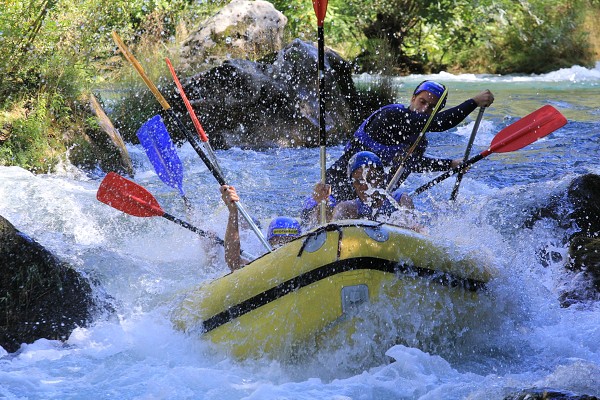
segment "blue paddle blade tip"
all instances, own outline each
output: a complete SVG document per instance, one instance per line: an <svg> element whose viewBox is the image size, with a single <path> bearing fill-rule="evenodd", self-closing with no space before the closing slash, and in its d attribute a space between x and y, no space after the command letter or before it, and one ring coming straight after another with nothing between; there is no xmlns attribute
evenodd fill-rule
<svg viewBox="0 0 600 400"><path fill-rule="evenodd" d="M177 188L184 197L184 192L182 188L183 178L183 166L165 125L160 115L156 115L150 119L140 127L136 134L156 172L159 177L164 183L173 188Z"/></svg>

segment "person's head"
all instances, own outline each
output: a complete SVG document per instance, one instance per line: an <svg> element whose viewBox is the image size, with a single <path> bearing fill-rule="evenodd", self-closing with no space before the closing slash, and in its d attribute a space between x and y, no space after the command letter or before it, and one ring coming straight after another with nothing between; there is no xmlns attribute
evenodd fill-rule
<svg viewBox="0 0 600 400"><path fill-rule="evenodd" d="M446 88L442 84L429 80L421 82L415 89L410 103L410 110L430 115L433 111L438 101L442 96ZM444 98L439 109L441 109L445 106L446 98Z"/></svg>
<svg viewBox="0 0 600 400"><path fill-rule="evenodd" d="M272 247L278 247L300 236L301 234L301 225L295 218L279 216L273 219L268 227L267 238Z"/></svg>
<svg viewBox="0 0 600 400"><path fill-rule="evenodd" d="M362 151L357 153L349 160L348 167L348 176L351 180L355 191L358 197L364 202L368 199L373 189L378 189L382 187L384 179L384 170L383 163L377 155L369 151Z"/></svg>

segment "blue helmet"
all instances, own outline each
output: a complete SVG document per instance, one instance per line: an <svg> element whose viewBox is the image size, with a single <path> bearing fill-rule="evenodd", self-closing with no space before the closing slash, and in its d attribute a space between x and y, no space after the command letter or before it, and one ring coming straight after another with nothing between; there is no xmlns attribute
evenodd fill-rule
<svg viewBox="0 0 600 400"><path fill-rule="evenodd" d="M350 178L356 169L366 166L374 166L383 169L383 164L381 160L375 153L368 151L360 151L351 157L348 163L348 168L347 173Z"/></svg>
<svg viewBox="0 0 600 400"><path fill-rule="evenodd" d="M268 241L274 237L297 237L301 235L301 228L300 224L296 219L289 217L281 217L281 216L273 219L268 227L267 238Z"/></svg>
<svg viewBox="0 0 600 400"><path fill-rule="evenodd" d="M430 80L425 80L418 85L415 90L413 94L415 96L424 91L427 91L438 97L439 100L446 89L444 85ZM441 102L440 109L444 108L446 101L447 97Z"/></svg>

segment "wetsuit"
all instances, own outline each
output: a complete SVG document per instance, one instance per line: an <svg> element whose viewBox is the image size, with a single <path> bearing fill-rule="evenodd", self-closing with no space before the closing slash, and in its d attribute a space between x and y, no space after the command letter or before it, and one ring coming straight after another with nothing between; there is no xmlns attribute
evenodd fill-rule
<svg viewBox="0 0 600 400"><path fill-rule="evenodd" d="M326 182L332 186L332 194L337 201L349 200L355 196L351 181L348 177L347 172L348 160L357 152L367 150L377 154L382 161L386 170L386 185L396 172L405 153L413 144L421 132L430 115L411 111L402 104L391 104L378 109L362 123L345 147L344 152L336 162L326 170ZM427 138L423 137L414 151L404 164L404 170L398 182L402 183L411 172L443 171L450 169L452 159L437 159L424 156L427 145ZM470 99L457 106L440 112L433 119L427 131L440 132L456 127L466 116L476 109L477 105L474 100Z"/></svg>

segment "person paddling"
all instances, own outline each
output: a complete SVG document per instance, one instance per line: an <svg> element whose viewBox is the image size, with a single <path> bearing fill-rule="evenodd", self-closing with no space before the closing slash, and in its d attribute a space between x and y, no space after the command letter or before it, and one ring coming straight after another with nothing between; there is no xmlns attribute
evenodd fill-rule
<svg viewBox="0 0 600 400"><path fill-rule="evenodd" d="M240 200L234 186L222 185L220 188L221 196L229 211L228 221L224 238L225 260L230 269L233 271L242 267L251 261L242 257L241 252L238 211L235 202ZM296 219L288 217L281 216L273 219L270 224L267 231L267 240L272 247L276 248L300 236L302 231L300 224Z"/></svg>
<svg viewBox="0 0 600 400"><path fill-rule="evenodd" d="M414 91L408 108L401 104L389 104L377 110L362 123L344 149L344 153L326 170L326 183L332 185L332 194L336 201L348 200L354 196L352 182L347 175L348 164L351 157L360 151L367 150L376 154L381 160L387 172L384 178L386 185L400 166L405 152L413 145L426 124L438 101L445 91L445 85L428 80L420 83ZM455 127L478 107L487 107L493 103L494 97L488 89L455 107L437 113L426 131L441 132ZM458 166L463 159L447 159L426 157L427 140L424 136L412 154L403 165L404 169L396 187L390 188L391 193L412 172L444 171ZM439 109L445 106L445 97Z"/></svg>
<svg viewBox="0 0 600 400"><path fill-rule="evenodd" d="M382 185L385 177L383 163L377 155L369 151L363 151L354 155L349 161L347 175L352 183L354 198L340 202L336 202L331 195L331 186L327 184L317 183L314 188L312 197L308 199L302 212L303 222L307 227L316 226L319 222L318 207L309 207L323 200L329 198L327 217L327 221L345 219L364 219L379 220L385 218L392 217L393 223L419 231L423 228L414 219L414 205L411 198L406 194L400 191L396 191L390 196Z"/></svg>
<svg viewBox="0 0 600 400"><path fill-rule="evenodd" d="M352 183L355 198L337 203L333 209L332 214L332 219L359 219L363 218L375 220L381 216L388 216L401 207L415 209L411 198L406 194L398 191L394 193L392 202L383 187L384 179L384 167L382 162L378 156L372 152L368 151L361 151L354 155L349 161L347 171L347 175Z"/></svg>

